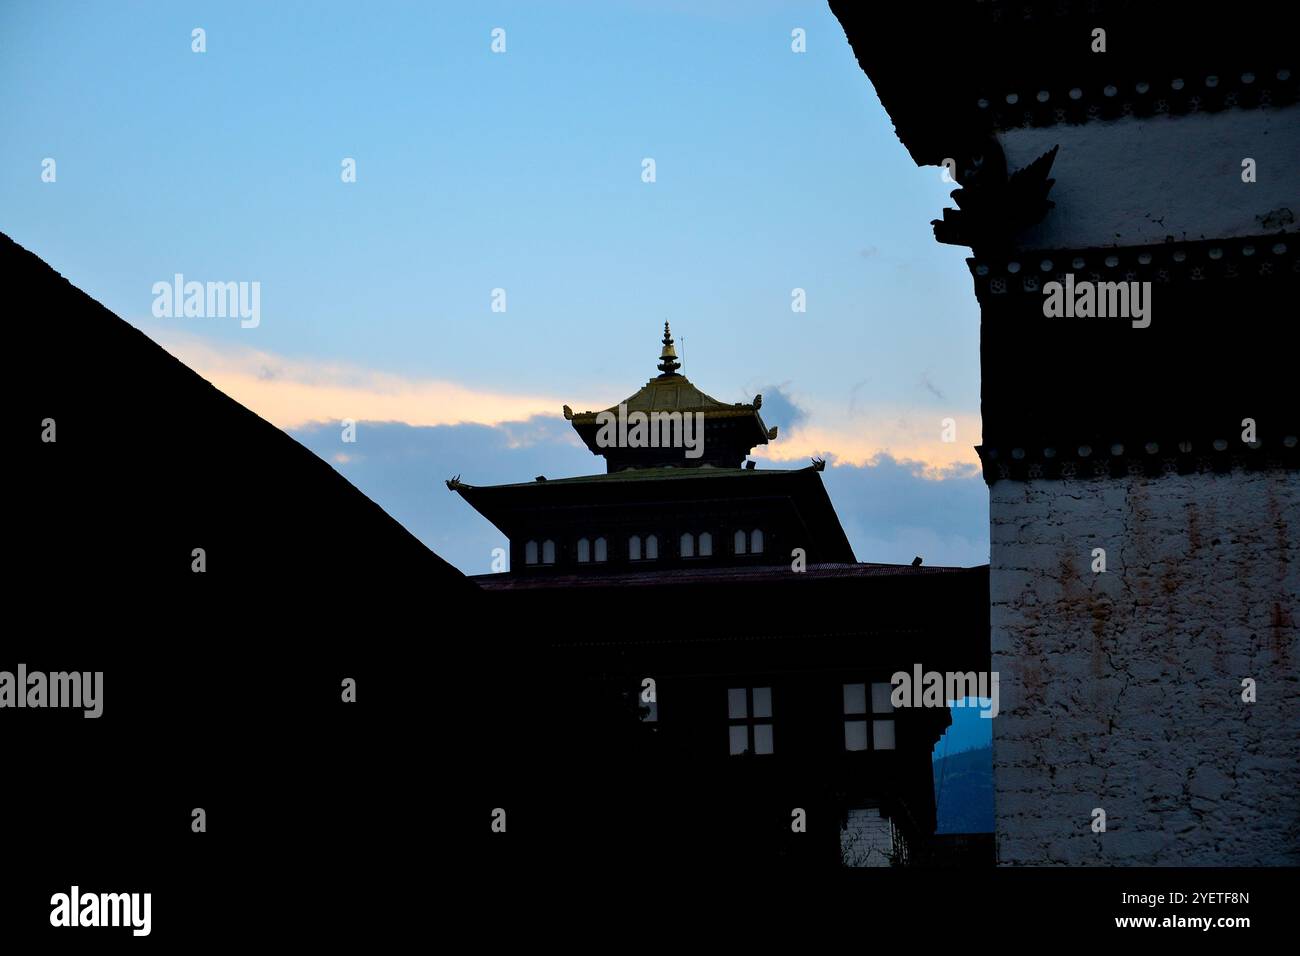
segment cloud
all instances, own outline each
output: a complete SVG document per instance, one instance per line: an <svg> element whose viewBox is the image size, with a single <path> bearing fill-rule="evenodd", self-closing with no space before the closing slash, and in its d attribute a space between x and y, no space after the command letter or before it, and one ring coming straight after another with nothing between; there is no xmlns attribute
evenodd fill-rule
<svg viewBox="0 0 1300 956"><path fill-rule="evenodd" d="M499 425L510 447L523 447L550 440L550 432L537 423L563 420L559 410L566 401L576 408L605 408L611 403L609 396L565 398L514 393L506 389L473 388L450 381L406 377L341 363L289 359L266 352L172 332L159 336L161 345L233 398L280 427L292 431L315 423L346 419L430 427L461 424ZM753 457L778 466L821 457L841 465L870 465L880 456L919 464L921 477L938 480L975 473L979 465L972 447L979 443L980 422L977 414L939 407L904 406L865 401L854 389L843 405L796 397L789 383L760 388L765 400L761 413L767 424L781 426L777 441L755 449ZM956 442L942 442L943 419L951 417L956 423ZM574 447L579 447L570 428L563 431Z"/></svg>
<svg viewBox="0 0 1300 956"><path fill-rule="evenodd" d="M776 466L804 462L815 456L840 465L871 466L882 457L907 464L919 477L934 480L971 476L979 471L979 462L973 446L980 444L981 422L978 415L953 408L889 404L865 401L859 393L872 379L862 379L851 388L845 408L819 400L797 398L789 383L768 386L760 390L764 398L761 414L766 424L781 426L777 441L756 448L751 456ZM944 442L944 419L952 418L955 425L955 441ZM941 399L945 397L930 385L930 391Z"/></svg>
<svg viewBox="0 0 1300 956"><path fill-rule="evenodd" d="M788 432L797 426L802 424L808 419L808 413L786 394L781 385L769 385L758 392L764 397L760 415L768 426L778 426L781 432Z"/></svg>
<svg viewBox="0 0 1300 956"><path fill-rule="evenodd" d="M541 473L553 478L604 472L604 463L589 452L560 414L560 399L467 387L444 381L407 378L341 364L291 360L268 353L172 335L161 344L232 397L284 429L334 467L436 552L468 574L490 572L493 549L507 546L505 537L444 485L453 474L472 484L524 482ZM973 565L988 561L987 493L971 446L979 442L979 416L928 408L867 403L853 390L844 406L798 397L788 383L762 388L764 421L781 429L778 440L754 451L770 467L801 467L814 455L830 462L822 476L859 561L907 563L918 553L930 564ZM955 418L959 442L945 443L939 439L944 417ZM355 442L343 442L342 418L355 420ZM608 403L596 398L578 407L603 408Z"/></svg>
<svg viewBox="0 0 1300 956"><path fill-rule="evenodd" d="M459 474L466 483L484 485L529 481L536 475L563 477L603 471L603 464L576 440L568 423L557 414L494 426L477 424L414 426L399 423L357 421L354 442L343 443L341 422L314 423L288 432L336 469L434 551L469 575L490 572L493 548L508 546L505 537L444 484L446 479Z"/></svg>
<svg viewBox="0 0 1300 956"><path fill-rule="evenodd" d="M928 371L921 373L920 383L923 387L941 401L945 401L946 397L930 380Z"/></svg>
<svg viewBox="0 0 1300 956"><path fill-rule="evenodd" d="M468 574L488 573L494 548L507 546L506 538L444 484L445 479L458 474L466 483L483 485L527 481L540 473L552 478L604 472L604 463L575 440L570 425L557 415L491 426L472 424L423 427L392 423L357 422L354 443L342 443L340 423L319 423L290 431L293 436L328 462L436 552ZM907 564L918 553L930 564L975 565L988 561L987 491L979 475L950 475L940 482L925 476L925 466L879 454L869 465L832 464L822 475L858 560Z"/></svg>
<svg viewBox="0 0 1300 956"><path fill-rule="evenodd" d="M505 422L520 422L543 412L558 417L564 400L553 396L521 394L505 390L479 389L444 380L406 377L336 362L293 360L243 346L235 346L173 332L157 336L158 343L225 393L283 429L299 428L311 423L341 419L396 422L425 426L470 423L495 425Z"/></svg>
<svg viewBox="0 0 1300 956"><path fill-rule="evenodd" d="M926 564L968 566L989 562L987 487L977 469L950 469L942 480L934 480L925 464L898 460L882 453L868 463L859 465L829 465L822 477L859 561L909 563L915 555L923 556Z"/></svg>
<svg viewBox="0 0 1300 956"><path fill-rule="evenodd" d="M789 431L783 427L776 441L755 449L752 456L775 465L803 461L816 455L839 465L871 466L882 458L905 463L924 479L935 480L970 476L979 472L979 462L973 446L980 444L981 422L978 414L932 407L869 404L856 395L856 387L845 408L819 402L803 406L790 401L791 406L799 410ZM952 418L955 426L955 441L944 442L944 419ZM767 398L765 393L763 413L767 421Z"/></svg>

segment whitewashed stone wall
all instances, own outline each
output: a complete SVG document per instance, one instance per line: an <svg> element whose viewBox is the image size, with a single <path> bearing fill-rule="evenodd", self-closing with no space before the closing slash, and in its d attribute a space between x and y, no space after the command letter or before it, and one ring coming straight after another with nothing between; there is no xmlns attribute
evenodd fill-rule
<svg viewBox="0 0 1300 956"><path fill-rule="evenodd" d="M1019 247L1030 249L1106 247L1160 243L1170 236L1179 241L1266 234L1300 229L1294 165L1300 150L1300 104L1281 109L1235 110L1175 117L1164 116L1080 125L1009 130L999 135L1010 170L1021 168L1057 145L1061 146L1051 173L1056 182L1049 195L1056 207L1039 223L1018 236ZM1257 165L1257 182L1242 183L1242 161L1253 158Z"/></svg>
<svg viewBox="0 0 1300 956"><path fill-rule="evenodd" d="M896 851L902 859L906 860L906 850L901 837L888 818L882 816L879 810L874 808L859 808L849 810L845 826L841 830L841 854L844 865L850 867L887 867L892 865L890 855Z"/></svg>
<svg viewBox="0 0 1300 956"><path fill-rule="evenodd" d="M1001 715L994 720L996 826L999 864L1228 865L1300 865L1300 646L1300 475L1283 472L1225 474L995 483L990 490L992 667L1000 673ZM1092 833L1092 811L1100 806L1106 813L1106 833ZM1242 678L1256 681L1258 702L1242 702ZM1106 549L1107 572L1092 572L1092 549Z"/></svg>

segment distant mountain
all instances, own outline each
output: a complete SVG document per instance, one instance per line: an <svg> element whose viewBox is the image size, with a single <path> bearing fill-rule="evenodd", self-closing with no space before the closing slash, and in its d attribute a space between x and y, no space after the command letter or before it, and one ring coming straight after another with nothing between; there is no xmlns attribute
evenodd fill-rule
<svg viewBox="0 0 1300 956"><path fill-rule="evenodd" d="M932 764L938 812L938 833L965 833L992 832L994 828L993 782L992 771L992 746L985 746L935 759Z"/></svg>

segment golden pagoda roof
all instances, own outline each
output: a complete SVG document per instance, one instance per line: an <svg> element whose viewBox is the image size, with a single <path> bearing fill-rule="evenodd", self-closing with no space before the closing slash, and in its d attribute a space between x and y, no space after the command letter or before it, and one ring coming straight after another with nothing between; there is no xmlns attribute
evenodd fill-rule
<svg viewBox="0 0 1300 956"><path fill-rule="evenodd" d="M630 412L700 412L707 418L749 417L756 416L762 403L762 395L756 395L752 403L726 404L705 393L678 371L680 364L677 358L669 324L665 322L663 345L659 367L662 374L651 379L633 395L603 411L616 414L621 404ZM567 404L563 410L565 419L572 421L575 426L596 424L599 412L590 410L576 413ZM768 439L775 439L778 428L764 429Z"/></svg>
<svg viewBox="0 0 1300 956"><path fill-rule="evenodd" d="M681 411L702 412L707 416L735 416L752 415L756 410L756 405L739 403L728 405L706 394L687 379L684 375L674 373L650 379L644 386L631 396L606 411L617 412L619 405L625 405L628 412L635 411ZM598 412L588 411L565 415L576 423L594 422Z"/></svg>

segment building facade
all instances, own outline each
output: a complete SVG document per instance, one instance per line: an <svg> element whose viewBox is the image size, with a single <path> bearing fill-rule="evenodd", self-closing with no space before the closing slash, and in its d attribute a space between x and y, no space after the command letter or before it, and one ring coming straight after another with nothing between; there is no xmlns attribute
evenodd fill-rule
<svg viewBox="0 0 1300 956"><path fill-rule="evenodd" d="M510 541L510 571L475 577L504 633L492 646L494 685L483 697L519 703L490 709L478 719L509 756L488 772L484 796L514 821L511 840L490 847L527 865L560 854L599 860L637 846L649 862L670 857L735 866L784 862L819 867L926 863L936 825L931 752L951 720L947 707L895 707L890 679L897 670L987 670L987 570L857 563L822 481L823 462L792 470L759 469L745 459L754 446L777 438L761 419L761 399L731 406L707 396L682 375L667 327L657 375L629 399L601 412L564 413L606 467L603 474L481 488L454 478L447 485L503 532ZM670 440L653 445L635 438L633 411L693 417L703 445Z"/></svg>
<svg viewBox="0 0 1300 956"><path fill-rule="evenodd" d="M832 1L856 54L916 163L950 168L960 186L934 226L937 241L971 247L968 263L981 314L983 440L978 450L990 490L992 666L1001 674L1003 713L993 724L998 858L1002 864L1225 865L1300 863L1300 677L1296 669L1300 581L1300 402L1296 401L1292 326L1299 299L1300 124L1295 55L1284 4L1210 5L974 0L868 13Z"/></svg>

